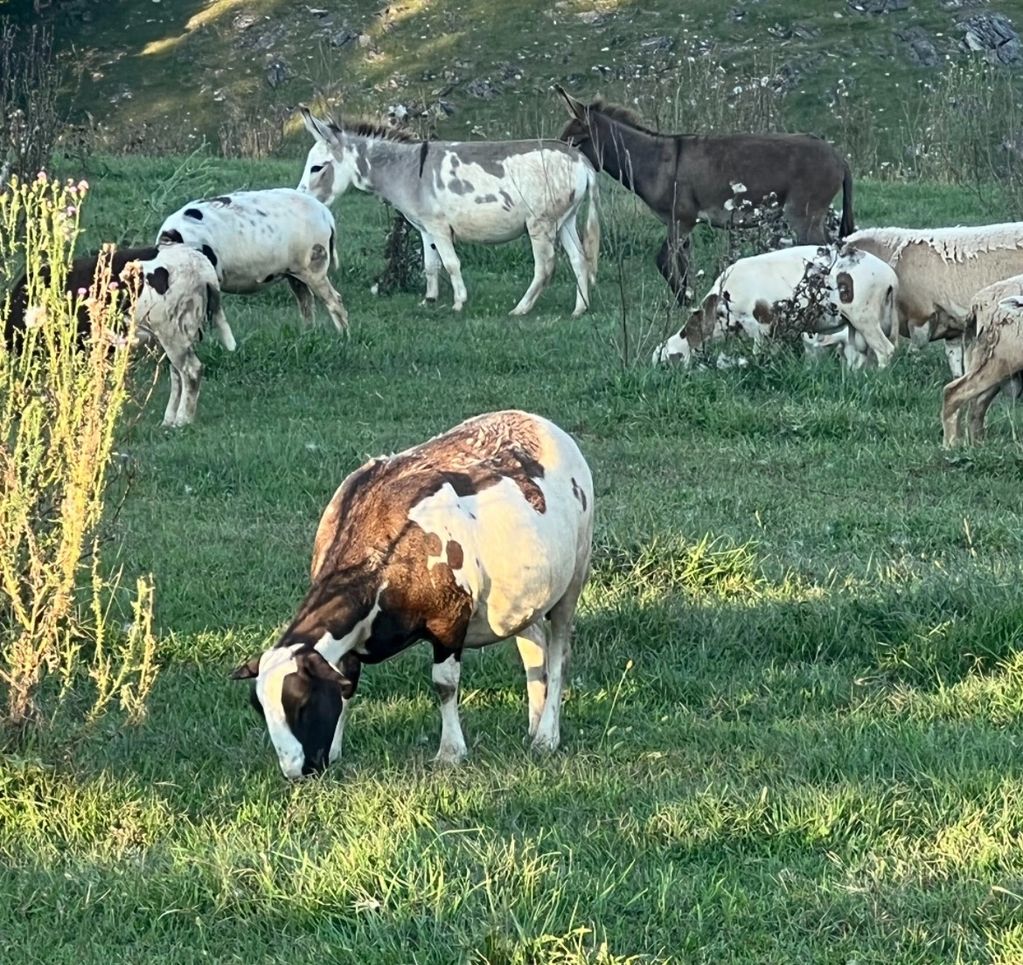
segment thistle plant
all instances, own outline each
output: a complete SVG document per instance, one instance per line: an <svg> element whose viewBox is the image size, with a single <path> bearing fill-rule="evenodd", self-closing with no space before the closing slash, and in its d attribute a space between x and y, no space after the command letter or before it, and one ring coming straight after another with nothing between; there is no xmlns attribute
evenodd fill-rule
<svg viewBox="0 0 1023 965"><path fill-rule="evenodd" d="M88 184L54 181L41 172L33 181L13 178L0 194L0 264L5 265L7 295L0 297L0 318L6 333L12 310L11 279L23 270L24 285L19 312L25 330L14 348L0 344L0 689L6 721L17 726L40 719L39 690L51 676L65 691L91 679L93 716L118 699L130 718L139 716L155 675L154 642L151 627L152 588L148 580L139 580L133 602L126 604L119 589L119 574L107 574L99 556L107 479L118 423L128 397L129 364L134 333L132 279L111 278L109 253L101 257L93 286L69 294L65 288ZM79 318L87 319L92 335L79 345ZM123 625L127 608L133 614L127 630Z"/></svg>

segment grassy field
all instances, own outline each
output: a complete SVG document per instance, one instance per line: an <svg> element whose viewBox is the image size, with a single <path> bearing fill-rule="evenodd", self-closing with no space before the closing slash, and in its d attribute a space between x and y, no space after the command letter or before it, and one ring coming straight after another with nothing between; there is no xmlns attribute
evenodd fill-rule
<svg viewBox="0 0 1023 965"><path fill-rule="evenodd" d="M553 82L564 84L582 98L599 91L616 98L639 99L652 120L688 131L719 132L728 125L737 89L764 79L786 92L784 98L763 94L781 113L772 123L825 136L839 144L862 175L881 162L909 164L920 146L935 139L932 100L950 98L932 88L949 65L983 64L983 54L963 52L964 19L990 8L981 2L915 3L875 16L873 2L807 3L802 0L688 0L683 6L669 0L557 0L552 4L528 0L396 0L384 5L375 0L160 0L120 0L116 4L86 1L48 6L61 52L81 72L74 119L98 121L117 144L142 141L144 153L180 152L204 137L217 146L222 126L233 118L251 124L287 111L300 140L301 126L294 123L294 107L320 91L349 112L381 113L397 103L413 108L443 99L454 113L437 122L442 137L463 138L482 130L490 137L534 136L562 126L565 112L550 90ZM1020 84L1007 69L999 75L992 114L1018 115ZM928 68L913 64L905 39L917 32L934 45L934 63ZM965 93L958 89L950 130L977 124L976 111L962 111ZM990 143L1017 142L1020 122L1008 119ZM1019 2L1005 2L996 7L1021 27ZM30 5L0 0L0 16ZM744 123L759 130L768 120L759 114ZM267 67L280 66L274 88L267 81Z"/></svg>
<svg viewBox="0 0 1023 965"><path fill-rule="evenodd" d="M664 290L651 260L660 232L606 186L606 239L595 311L574 321L567 263L530 317L506 317L531 275L527 243L462 250L469 300L465 313L418 307L419 293L374 299L368 292L390 216L369 198L343 198L340 286L353 319L351 339L337 339L321 309L319 329L303 332L287 289L226 301L239 351L202 344L206 373L196 426L176 432L160 429L167 373L120 446L133 480L114 530L125 571L155 573L162 668L144 725L127 729L113 717L87 731L65 725L71 714L7 753L0 771L0 959L6 962L243 961L418 963L681 962L1018 962L1023 960L1023 699L1019 413L1001 402L992 409L989 444L948 456L939 449L938 393L946 375L940 351L899 356L890 370L854 376L780 355L741 371L689 373L622 364L621 306L634 333L664 326ZM559 752L548 760L528 753L523 672L510 645L467 655L461 706L471 757L457 772L430 768L440 728L425 647L365 672L340 763L318 781L284 783L261 722L227 671L274 640L303 593L316 520L340 479L369 456L402 448L480 411L513 406L547 414L576 436L595 473L598 518L594 572L580 608ZM240 186L295 183L299 165L190 161L95 161L84 242L148 239L165 212L190 197ZM861 184L857 196L859 223L939 224L998 219L970 194L922 185ZM711 238L697 239L709 278Z"/></svg>

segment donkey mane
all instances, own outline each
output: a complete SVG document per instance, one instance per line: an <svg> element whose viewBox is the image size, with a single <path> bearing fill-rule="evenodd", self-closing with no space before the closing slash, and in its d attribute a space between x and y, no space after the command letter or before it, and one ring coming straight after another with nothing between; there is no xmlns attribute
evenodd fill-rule
<svg viewBox="0 0 1023 965"><path fill-rule="evenodd" d="M642 132L656 136L664 136L661 132L647 126L641 119L637 113L624 105L608 102L602 97L598 96L588 105L588 109L598 112L613 121L624 124Z"/></svg>
<svg viewBox="0 0 1023 965"><path fill-rule="evenodd" d="M419 143L425 139L410 132L392 127L378 120L366 118L347 119L343 118L339 120L331 120L331 126L333 130L355 136L386 140L398 142Z"/></svg>

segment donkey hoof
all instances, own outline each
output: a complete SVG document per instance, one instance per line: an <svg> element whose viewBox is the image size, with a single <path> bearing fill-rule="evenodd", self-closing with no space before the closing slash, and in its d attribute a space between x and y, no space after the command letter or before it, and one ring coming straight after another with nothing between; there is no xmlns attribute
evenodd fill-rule
<svg viewBox="0 0 1023 965"><path fill-rule="evenodd" d="M558 748L560 743L559 735L551 735L537 734L533 739L531 747L533 752L542 755L554 753Z"/></svg>

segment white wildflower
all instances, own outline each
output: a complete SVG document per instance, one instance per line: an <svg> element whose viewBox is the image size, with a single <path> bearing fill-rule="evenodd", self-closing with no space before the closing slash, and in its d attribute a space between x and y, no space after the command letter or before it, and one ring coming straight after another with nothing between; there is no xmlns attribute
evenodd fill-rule
<svg viewBox="0 0 1023 965"><path fill-rule="evenodd" d="M42 306L30 306L26 311L24 318L25 329L34 329L44 324L47 317L45 308Z"/></svg>
<svg viewBox="0 0 1023 965"><path fill-rule="evenodd" d="M724 210L729 211L733 210L734 206L734 203L732 199L729 199L724 202Z"/></svg>
<svg viewBox="0 0 1023 965"><path fill-rule="evenodd" d="M746 192L747 188L744 183L736 181L731 183L731 188L734 194L740 194Z"/></svg>

